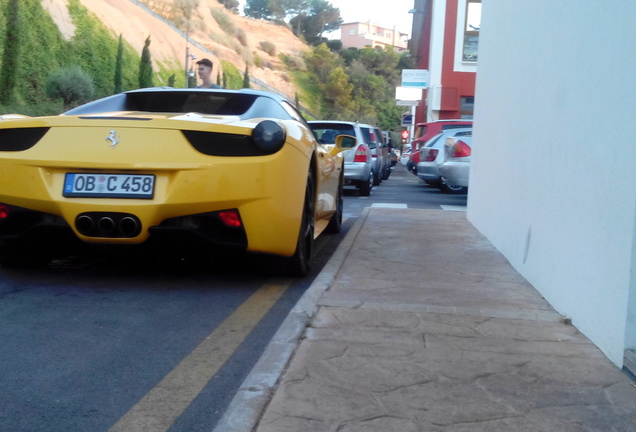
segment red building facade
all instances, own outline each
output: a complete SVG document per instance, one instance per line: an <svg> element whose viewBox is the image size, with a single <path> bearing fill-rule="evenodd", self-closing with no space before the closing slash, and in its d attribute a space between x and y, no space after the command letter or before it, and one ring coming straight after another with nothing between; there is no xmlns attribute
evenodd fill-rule
<svg viewBox="0 0 636 432"><path fill-rule="evenodd" d="M412 37L410 51L416 62L417 68L429 70L430 74L429 88L424 91L424 97L416 111L416 122L423 122L446 119L472 119L475 91L475 83L478 57L477 52L481 12L481 0L415 0Z"/></svg>

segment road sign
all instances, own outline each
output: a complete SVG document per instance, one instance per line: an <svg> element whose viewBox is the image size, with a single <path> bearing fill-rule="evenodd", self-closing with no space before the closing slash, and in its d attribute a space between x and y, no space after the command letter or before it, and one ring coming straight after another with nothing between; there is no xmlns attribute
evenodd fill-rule
<svg viewBox="0 0 636 432"><path fill-rule="evenodd" d="M402 87L406 87L424 89L428 88L429 82L429 71L420 69L403 69L402 74Z"/></svg>
<svg viewBox="0 0 636 432"><path fill-rule="evenodd" d="M407 127L408 126L412 126L413 124L413 115L410 113L403 113L402 116L402 121L401 126Z"/></svg>

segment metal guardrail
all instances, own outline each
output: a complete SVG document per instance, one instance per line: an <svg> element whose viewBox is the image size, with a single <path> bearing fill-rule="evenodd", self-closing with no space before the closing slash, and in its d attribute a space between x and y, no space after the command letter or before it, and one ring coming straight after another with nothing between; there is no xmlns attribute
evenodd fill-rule
<svg viewBox="0 0 636 432"><path fill-rule="evenodd" d="M147 13L160 20L169 26L189 43L213 57L219 61L220 61L218 57L215 53L191 38L184 32L173 24L173 23L152 10L147 6L138 0L129 0ZM293 103L294 99L292 96L285 93L268 84L262 80L253 76L249 76L251 82L253 82L264 90L277 94L287 99ZM320 118L302 106L299 106L298 109L303 113L315 118ZM245 74L239 71L240 73Z"/></svg>

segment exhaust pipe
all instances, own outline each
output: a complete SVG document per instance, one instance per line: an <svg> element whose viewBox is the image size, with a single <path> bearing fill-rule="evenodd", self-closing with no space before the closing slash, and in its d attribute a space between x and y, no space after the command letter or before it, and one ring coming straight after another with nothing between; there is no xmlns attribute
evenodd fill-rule
<svg viewBox="0 0 636 432"><path fill-rule="evenodd" d="M107 234L111 234L114 230L116 227L116 225L113 219L109 217L102 217L98 222L98 223L97 227L100 232L100 233Z"/></svg>
<svg viewBox="0 0 636 432"><path fill-rule="evenodd" d="M135 218L127 216L123 218L119 221L119 231L127 236L133 236L137 234L139 230L139 223Z"/></svg>
<svg viewBox="0 0 636 432"><path fill-rule="evenodd" d="M88 236L92 231L94 227L94 222L92 218L86 215L80 215L76 220L75 224L78 231L83 235Z"/></svg>

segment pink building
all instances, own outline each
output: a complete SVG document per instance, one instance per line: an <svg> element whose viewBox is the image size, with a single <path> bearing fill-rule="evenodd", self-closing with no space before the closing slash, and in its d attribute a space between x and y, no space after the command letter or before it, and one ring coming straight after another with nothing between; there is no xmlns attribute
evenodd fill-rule
<svg viewBox="0 0 636 432"><path fill-rule="evenodd" d="M361 48L370 47L377 48L392 47L397 51L405 51L408 47L408 34L400 32L395 28L386 28L369 21L367 22L357 22L345 23L341 25L341 40L344 48Z"/></svg>

